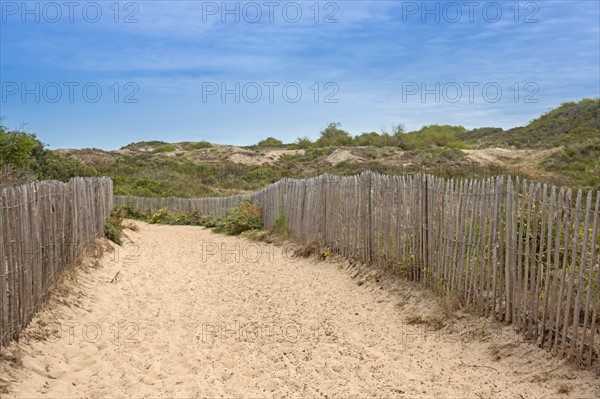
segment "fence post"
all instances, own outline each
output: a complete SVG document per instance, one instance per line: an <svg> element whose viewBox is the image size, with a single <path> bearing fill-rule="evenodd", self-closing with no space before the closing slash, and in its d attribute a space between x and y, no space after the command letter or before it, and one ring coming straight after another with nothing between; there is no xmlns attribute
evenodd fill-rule
<svg viewBox="0 0 600 399"><path fill-rule="evenodd" d="M423 240L424 255L423 259L423 263L420 268L418 278L421 279L421 269L428 267L429 253L428 239L429 231L429 203L428 205L429 197L428 193L429 189L429 176L425 174L424 179L424 211L423 232L422 236Z"/></svg>
<svg viewBox="0 0 600 399"><path fill-rule="evenodd" d="M323 227L322 232L323 236L323 241L326 247L328 245L327 238L327 192L329 188L328 183L328 175L322 175L322 184L321 186L323 191L322 195L323 203L323 212L322 225Z"/></svg>
<svg viewBox="0 0 600 399"><path fill-rule="evenodd" d="M367 211L368 219L368 240L367 242L368 246L367 250L368 256L368 261L369 265L373 260L372 229L372 220L373 216L372 203L373 198L372 191L372 172L367 170L368 184L368 191L367 195L368 203L368 213Z"/></svg>

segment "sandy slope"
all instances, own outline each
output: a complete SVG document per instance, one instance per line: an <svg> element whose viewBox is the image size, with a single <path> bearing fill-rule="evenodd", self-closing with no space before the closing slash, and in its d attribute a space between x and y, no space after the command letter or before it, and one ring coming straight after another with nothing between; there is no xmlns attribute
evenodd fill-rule
<svg viewBox="0 0 600 399"><path fill-rule="evenodd" d="M142 225L139 233L128 233L135 244L103 256L102 267L80 273L72 295L62 304L55 300L41 313L20 343L9 349L11 353L20 352L22 367L10 367L5 360L3 378L12 380L11 392L1 397L255 397L508 397L599 397L598 379L588 372L577 371L528 344L511 342L510 328L486 327L483 320L466 316L439 330L415 323L436 313L432 300L404 282L357 283L339 263L291 259L282 248L261 244L259 258L257 245L237 238L217 236L202 228ZM57 329L62 328L60 336L55 333L46 341L35 339L36 331ZM220 245L232 253L222 257Z"/></svg>

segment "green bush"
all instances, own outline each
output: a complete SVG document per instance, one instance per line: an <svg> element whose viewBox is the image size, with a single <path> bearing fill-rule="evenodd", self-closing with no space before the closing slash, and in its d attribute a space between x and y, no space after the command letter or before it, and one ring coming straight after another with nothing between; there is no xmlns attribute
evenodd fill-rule
<svg viewBox="0 0 600 399"><path fill-rule="evenodd" d="M227 216L223 217L204 215L197 212L187 213L172 210L166 207L162 208L152 215L148 216L134 207L130 204L114 209L108 222L105 227L106 236L115 242L120 243L120 233L122 230L122 219L127 218L141 220L154 224L203 226L209 228L214 228L214 232L236 235L248 230L257 230L262 229L263 225L261 209L253 205L251 201L244 201L228 212ZM282 230L285 223L285 216L282 222L278 217L280 225L283 223Z"/></svg>
<svg viewBox="0 0 600 399"><path fill-rule="evenodd" d="M146 147L150 147L162 145L167 143L163 141L154 140L152 141L143 141L131 143L127 145L120 148L121 150L126 149L134 149Z"/></svg>
<svg viewBox="0 0 600 399"><path fill-rule="evenodd" d="M54 151L48 150L44 150L44 157L39 161L37 177L41 180L56 180L67 181L74 177L84 176L83 177L97 176L99 174L94 167L86 164L78 159L65 157Z"/></svg>
<svg viewBox="0 0 600 399"><path fill-rule="evenodd" d="M542 161L541 165L544 170L561 174L566 180L564 185L580 187L585 190L591 189L595 191L600 190L600 138L582 143L576 143L566 146L562 150L548 156Z"/></svg>
<svg viewBox="0 0 600 399"><path fill-rule="evenodd" d="M273 232L286 236L287 236L291 235L291 231L287 224L287 217L284 212L281 211L277 216L275 223L272 229Z"/></svg>
<svg viewBox="0 0 600 399"><path fill-rule="evenodd" d="M132 219L136 220L147 221L148 219L147 215L142 212L136 208L131 204L130 205L129 203L119 208L116 208L120 213L124 219Z"/></svg>
<svg viewBox="0 0 600 399"><path fill-rule="evenodd" d="M107 221L105 224L104 229L104 234L106 238L110 240L119 245L122 245L121 234L121 232L119 228L112 224Z"/></svg>
<svg viewBox="0 0 600 399"><path fill-rule="evenodd" d="M124 213L123 208L115 208L111 213L110 217L105 223L104 230L104 234L106 238L112 241L118 245L122 245L122 241L121 236L123 228L122 224Z"/></svg>
<svg viewBox="0 0 600 399"><path fill-rule="evenodd" d="M312 161L318 159L316 158L327 156L334 152L335 148L336 147L326 147L324 148L311 148L306 150L305 155L303 158L304 161Z"/></svg>
<svg viewBox="0 0 600 399"><path fill-rule="evenodd" d="M241 179L250 183L254 183L267 184L271 183L281 178L281 173L277 173L277 171L272 168L266 167L258 167L247 172Z"/></svg>
<svg viewBox="0 0 600 399"><path fill-rule="evenodd" d="M20 131L10 131L0 124L0 186L22 184L34 180L36 176L40 161L43 161L45 152L43 143L37 139L35 134L31 134Z"/></svg>
<svg viewBox="0 0 600 399"><path fill-rule="evenodd" d="M174 211L167 208L162 208L149 218L150 223L173 225L186 225L203 226L208 223L211 224L208 216L204 216L197 212L187 213L180 211Z"/></svg>
<svg viewBox="0 0 600 399"><path fill-rule="evenodd" d="M263 228L262 210L254 205L250 200L243 201L235 208L229 211L227 215L213 231L217 233L222 233L232 235L237 235L245 231L252 230L259 230Z"/></svg>
<svg viewBox="0 0 600 399"><path fill-rule="evenodd" d="M188 144L183 148L187 151L190 151L207 148L212 148L213 146L212 144L206 141L199 141L201 142L196 142Z"/></svg>
<svg viewBox="0 0 600 399"><path fill-rule="evenodd" d="M133 207L130 203L119 208L117 208L123 218L135 219L148 222L154 224L179 225L184 225L203 226L211 228L219 225L220 219L213 216L203 215L197 212L187 213L180 211L175 211L168 208L162 208L152 215L149 216Z"/></svg>
<svg viewBox="0 0 600 399"><path fill-rule="evenodd" d="M343 146L347 146L352 145L353 139L351 135L346 131L340 129L341 125L340 123L335 123L331 122L325 129L320 132L320 138L315 142L316 146L320 147Z"/></svg>
<svg viewBox="0 0 600 399"><path fill-rule="evenodd" d="M176 151L176 147L174 145L170 144L164 144L166 145L161 145L153 149L153 153L165 153L172 152Z"/></svg>
<svg viewBox="0 0 600 399"><path fill-rule="evenodd" d="M312 148L315 144L306 136L302 137L299 137L292 146L288 147L291 149L305 149Z"/></svg>
<svg viewBox="0 0 600 399"><path fill-rule="evenodd" d="M370 132L368 133L362 133L361 135L355 136L353 140L353 144L359 146L371 146L378 147L397 146L397 139L393 136L391 136L387 133L379 134L375 132Z"/></svg>
<svg viewBox="0 0 600 399"><path fill-rule="evenodd" d="M215 216L204 216L203 223L202 225L205 227L209 228L213 228L217 227L221 223L220 218L219 218Z"/></svg>
<svg viewBox="0 0 600 399"><path fill-rule="evenodd" d="M398 145L406 150L425 148L433 146L449 148L465 148L465 146L457 137L466 133L466 129L461 126L439 125L429 125L421 128L420 130L398 135Z"/></svg>
<svg viewBox="0 0 600 399"><path fill-rule="evenodd" d="M261 148L266 148L279 147L283 146L283 142L280 140L276 139L272 137L268 137L268 138L258 142L257 146Z"/></svg>

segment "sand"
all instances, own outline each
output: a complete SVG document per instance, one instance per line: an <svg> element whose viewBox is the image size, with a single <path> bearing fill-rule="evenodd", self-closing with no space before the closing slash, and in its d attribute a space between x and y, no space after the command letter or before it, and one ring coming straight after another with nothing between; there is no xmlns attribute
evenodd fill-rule
<svg viewBox="0 0 600 399"><path fill-rule="evenodd" d="M469 150L461 150L466 153L468 158L484 166L491 165L505 165L503 166L527 165L534 161L539 161L561 150L562 147L543 150L533 149L518 149L492 148Z"/></svg>
<svg viewBox="0 0 600 399"><path fill-rule="evenodd" d="M332 153L326 157L325 161L333 166L337 166L339 164L343 162L356 163L361 163L365 161L365 158L356 155L350 150L338 148Z"/></svg>
<svg viewBox="0 0 600 399"><path fill-rule="evenodd" d="M200 227L147 225L139 222L140 232L127 232L132 242L112 253L105 253L98 268L89 267L77 273L67 298L60 291L36 318L19 343L4 351L1 377L10 383L2 397L90 398L121 397L332 397L548 398L553 397L590 398L600 396L598 380L591 372L581 371L530 344L519 342L509 328L458 311L448 320L439 320L440 310L431 296L407 282L393 281L375 274L356 276L356 270L331 258L324 262L290 257L289 248L254 243L240 238L220 236ZM7 361L15 353L21 361Z"/></svg>

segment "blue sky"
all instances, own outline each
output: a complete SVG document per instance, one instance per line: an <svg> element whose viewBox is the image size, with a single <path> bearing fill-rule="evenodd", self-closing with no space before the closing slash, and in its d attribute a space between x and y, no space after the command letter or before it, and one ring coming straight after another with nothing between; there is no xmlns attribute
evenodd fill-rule
<svg viewBox="0 0 600 399"><path fill-rule="evenodd" d="M33 131L52 148L94 147L112 149L140 140L186 141L207 140L212 142L247 145L271 135L290 143L300 136L317 138L321 129L334 120L353 134L390 128L395 123L403 123L410 131L429 124L458 124L469 128L485 126L512 127L522 125L561 103L600 95L600 1L544 1L452 2L360 1L234 2L156 1L121 2L107 1L77 1L70 8L62 2L28 2L0 0L0 115L5 126Z"/></svg>

